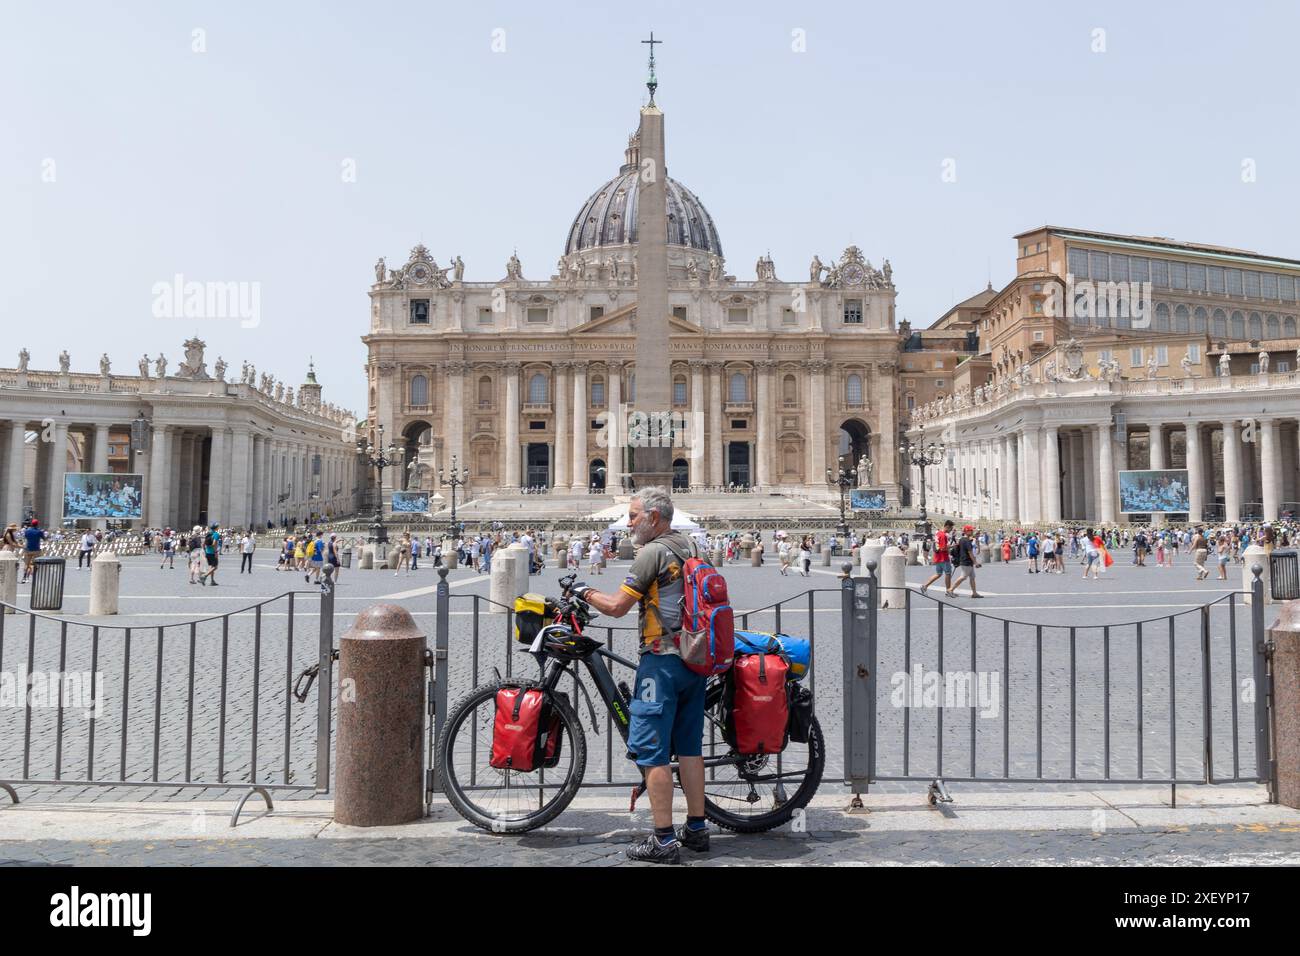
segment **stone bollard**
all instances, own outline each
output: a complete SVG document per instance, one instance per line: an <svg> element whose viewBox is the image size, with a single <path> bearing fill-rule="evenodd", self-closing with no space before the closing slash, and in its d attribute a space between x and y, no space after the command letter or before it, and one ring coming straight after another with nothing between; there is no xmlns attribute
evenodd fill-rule
<svg viewBox="0 0 1300 956"><path fill-rule="evenodd" d="M1000 563L1002 559L1002 551L1000 543L994 543L991 547L991 554L992 562L996 563Z"/></svg>
<svg viewBox="0 0 1300 956"><path fill-rule="evenodd" d="M1252 589L1253 579L1252 568L1257 565L1262 568L1261 580L1263 584L1263 604L1267 605L1272 603L1271 592L1271 563L1266 549L1257 544L1250 544L1243 553L1244 562L1242 568L1242 588L1246 593L1244 599L1247 605L1253 602Z"/></svg>
<svg viewBox="0 0 1300 956"><path fill-rule="evenodd" d="M763 552L755 548L750 551L751 567L761 567L763 560Z"/></svg>
<svg viewBox="0 0 1300 956"><path fill-rule="evenodd" d="M514 593L511 598L527 592L529 588L529 552L527 547L519 543L513 543L506 550L514 556Z"/></svg>
<svg viewBox="0 0 1300 956"><path fill-rule="evenodd" d="M986 565L992 562L991 546L986 544L980 546L980 559L981 563Z"/></svg>
<svg viewBox="0 0 1300 956"><path fill-rule="evenodd" d="M458 569L458 557L455 547L455 539L446 539L442 541L442 563L449 571Z"/></svg>
<svg viewBox="0 0 1300 956"><path fill-rule="evenodd" d="M4 613L14 613L17 602L17 589L20 572L21 562L14 552L0 552L0 601L7 605Z"/></svg>
<svg viewBox="0 0 1300 956"><path fill-rule="evenodd" d="M121 563L115 554L104 552L91 561L91 570L89 615L114 615L118 613Z"/></svg>
<svg viewBox="0 0 1300 956"><path fill-rule="evenodd" d="M882 557L880 565L879 608L904 608L906 599L906 570L907 556L895 546L886 550Z"/></svg>
<svg viewBox="0 0 1300 956"><path fill-rule="evenodd" d="M714 565L714 567L721 567L724 562L725 553L723 549L719 549L715 548L711 553L710 558L710 563Z"/></svg>
<svg viewBox="0 0 1300 956"><path fill-rule="evenodd" d="M1281 603L1279 617L1268 629L1268 637L1274 646L1272 665L1274 674L1275 758L1277 773L1277 803L1300 810L1300 599Z"/></svg>
<svg viewBox="0 0 1300 956"><path fill-rule="evenodd" d="M490 574L490 601L488 609L490 613L505 613L513 608L514 599L517 595L514 590L515 586L515 555L506 548L498 551L492 555Z"/></svg>
<svg viewBox="0 0 1300 956"><path fill-rule="evenodd" d="M922 553L920 540L910 540L907 553L907 564L911 566L920 566L922 563L921 557Z"/></svg>
<svg viewBox="0 0 1300 956"><path fill-rule="evenodd" d="M387 553L384 565L387 569L396 571L398 569L402 548L398 545L391 548Z"/></svg>
<svg viewBox="0 0 1300 956"><path fill-rule="evenodd" d="M635 550L633 543L629 535L620 539L617 548L617 556L619 560L631 560L634 558Z"/></svg>
<svg viewBox="0 0 1300 956"><path fill-rule="evenodd" d="M742 535L739 544L739 553L742 558L749 558L756 542L752 535L747 532Z"/></svg>
<svg viewBox="0 0 1300 956"><path fill-rule="evenodd" d="M373 569L375 556L374 550L372 546L367 545L362 548L358 564L358 569Z"/></svg>
<svg viewBox="0 0 1300 956"><path fill-rule="evenodd" d="M567 538L557 538L555 544L554 556L555 560L554 566L559 569L567 569L568 550L570 542Z"/></svg>
<svg viewBox="0 0 1300 956"><path fill-rule="evenodd" d="M362 611L340 641L336 794L334 816L337 823L362 827L403 824L424 816L423 770L425 662L426 642L406 608L392 604L373 606Z"/></svg>
<svg viewBox="0 0 1300 956"><path fill-rule="evenodd" d="M865 569L868 562L875 562L876 567L880 566L881 560L886 547L883 538L868 538L859 547L860 566Z"/></svg>
<svg viewBox="0 0 1300 956"><path fill-rule="evenodd" d="M824 567L830 567L832 555L830 548L824 548L821 552L821 565Z"/></svg>

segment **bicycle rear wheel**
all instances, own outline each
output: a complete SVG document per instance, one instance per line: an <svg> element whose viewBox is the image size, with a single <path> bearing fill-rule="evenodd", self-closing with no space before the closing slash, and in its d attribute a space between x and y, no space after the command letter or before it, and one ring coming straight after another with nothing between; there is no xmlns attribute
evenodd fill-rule
<svg viewBox="0 0 1300 956"><path fill-rule="evenodd" d="M577 715L565 697L552 694L552 703L561 718L561 745L558 765L527 772L494 768L490 764L498 685L494 682L473 689L452 708L437 745L437 759L444 791L454 809L473 824L495 833L522 833L544 825L559 815L572 800L583 780L586 758L585 737ZM529 688L539 687L537 681L511 680L508 685Z"/></svg>
<svg viewBox="0 0 1300 956"><path fill-rule="evenodd" d="M715 758L731 758L729 762L705 770L705 809L707 818L723 828L744 833L764 832L790 822L798 811L806 807L819 786L824 771L825 747L819 723L813 717L807 743L790 742L781 754L743 757L733 754L723 737L717 708L707 711L706 738L703 743L703 754L707 763Z"/></svg>

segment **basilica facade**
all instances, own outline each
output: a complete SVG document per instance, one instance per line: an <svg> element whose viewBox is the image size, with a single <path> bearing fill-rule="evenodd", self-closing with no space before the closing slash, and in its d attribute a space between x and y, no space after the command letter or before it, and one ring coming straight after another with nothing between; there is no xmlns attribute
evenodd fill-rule
<svg viewBox="0 0 1300 956"><path fill-rule="evenodd" d="M466 281L459 256L442 268L420 244L398 269L376 262L367 345L370 438L378 439L378 426L407 450L404 467L384 470L384 489L439 489L439 471L467 468L471 494L508 493L530 487L571 494L624 489L636 455L620 410L635 399L636 383L638 139L628 141L621 169L583 201L564 238L563 255L540 276L512 255L496 281ZM729 274L718 227L697 195L670 176L667 183L671 378L675 487L699 492L733 486L819 498L830 494L826 470L868 458L871 474L860 482L885 489L891 504L898 502L896 371L901 340L895 325L895 288L888 260L876 269L854 245L824 264L816 255L798 280L780 279L770 257L759 258L752 280Z"/></svg>

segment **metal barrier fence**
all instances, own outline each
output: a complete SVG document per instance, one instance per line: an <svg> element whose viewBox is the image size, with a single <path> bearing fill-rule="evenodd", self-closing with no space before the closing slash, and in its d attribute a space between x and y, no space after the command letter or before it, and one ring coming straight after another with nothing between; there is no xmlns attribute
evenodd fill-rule
<svg viewBox="0 0 1300 956"><path fill-rule="evenodd" d="M541 677L534 658L520 653L525 647L514 640L514 610L480 595L450 593L443 569L439 569L434 638L434 666L428 689L430 717L426 790L429 796L442 790L435 763L435 746L452 706L477 686L495 679L494 668L504 677ZM818 613L839 613L836 589L814 589L762 608L736 613L738 629L792 633L809 637L813 649L807 681L819 719L826 723L817 695L817 663L833 667L840 648L833 640L822 649L816 639ZM592 725L590 710L583 703L574 674L571 698L583 726L596 739L589 739L584 787L626 787L641 780L639 769L625 755L626 749L608 711ZM636 661L638 636L635 626L592 623L584 632L626 659ZM606 665L616 680L632 680L632 673L606 659ZM828 738L827 776L832 776L831 765L838 766L837 749ZM601 702L590 685L591 699L598 709ZM542 770L538 785L546 786L545 774ZM833 720L835 708L831 705L829 713ZM478 781L470 779L471 790Z"/></svg>
<svg viewBox="0 0 1300 956"><path fill-rule="evenodd" d="M900 634L881 635L876 612L881 586L870 561L867 577L845 581L845 626L853 631L845 664L847 778L859 794L872 782L931 780L931 800L948 799L943 782L1166 784L1202 784L1256 781L1275 788L1269 733L1272 693L1271 650L1264 631L1263 588L1257 568L1248 605L1239 591L1187 611L1119 624L1072 622L1046 624L995 617L905 589ZM881 675L889 675L889 690L880 686ZM1088 614L1086 608L1063 612Z"/></svg>
<svg viewBox="0 0 1300 956"><path fill-rule="evenodd" d="M244 791L232 816L232 827L247 799L257 793L271 806L271 792L329 791L332 718L333 587L316 592L288 592L233 612L174 624L146 626L94 624L61 619L6 605L0 608L0 682L0 743L0 787L17 803L16 786L56 787L191 788ZM314 661L321 664L322 679L316 714L293 704L294 675ZM270 640L263 631L269 620L286 618Z"/></svg>

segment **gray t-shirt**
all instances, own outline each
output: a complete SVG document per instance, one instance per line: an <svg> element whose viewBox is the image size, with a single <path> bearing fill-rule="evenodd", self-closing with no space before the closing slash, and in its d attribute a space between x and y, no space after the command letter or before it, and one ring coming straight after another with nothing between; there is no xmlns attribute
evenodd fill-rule
<svg viewBox="0 0 1300 956"><path fill-rule="evenodd" d="M682 607L681 602L684 592L684 561L696 554L692 542L680 533L670 531L641 547L621 587L625 591L638 599L638 630L641 636L640 653L680 654L671 635L681 627Z"/></svg>

